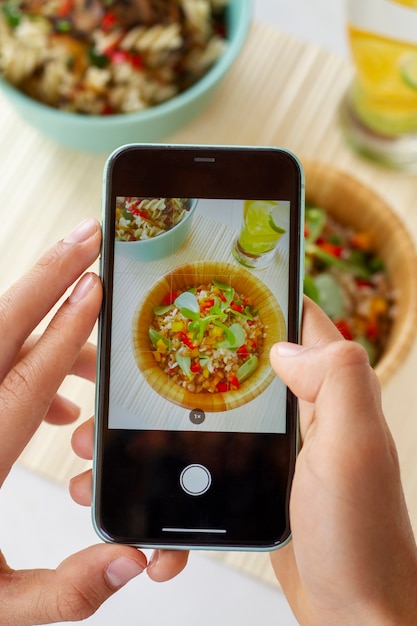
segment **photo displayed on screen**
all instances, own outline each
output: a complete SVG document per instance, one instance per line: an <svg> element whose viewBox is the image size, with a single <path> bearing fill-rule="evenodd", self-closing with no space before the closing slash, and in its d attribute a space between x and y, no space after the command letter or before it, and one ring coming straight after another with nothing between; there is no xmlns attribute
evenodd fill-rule
<svg viewBox="0 0 417 626"><path fill-rule="evenodd" d="M287 339L288 281L290 204L288 200L252 200L120 197L116 198L113 303L111 342L109 409L109 429L274 433L284 433L286 428L286 388L273 372L269 359L270 348L275 342Z"/></svg>

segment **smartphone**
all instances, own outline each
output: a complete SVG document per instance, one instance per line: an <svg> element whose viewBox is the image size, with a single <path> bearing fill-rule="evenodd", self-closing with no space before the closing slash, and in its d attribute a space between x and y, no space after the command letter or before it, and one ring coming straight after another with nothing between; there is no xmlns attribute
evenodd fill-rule
<svg viewBox="0 0 417 626"><path fill-rule="evenodd" d="M286 150L269 147L245 147L131 144L115 151L108 159L104 174L103 239L100 270L104 288L104 299L99 321L93 501L94 526L103 540L144 547L255 550L271 550L282 546L290 537L289 498L297 450L297 400L270 368L269 350L277 340L299 341L303 274L303 171L297 158Z"/></svg>

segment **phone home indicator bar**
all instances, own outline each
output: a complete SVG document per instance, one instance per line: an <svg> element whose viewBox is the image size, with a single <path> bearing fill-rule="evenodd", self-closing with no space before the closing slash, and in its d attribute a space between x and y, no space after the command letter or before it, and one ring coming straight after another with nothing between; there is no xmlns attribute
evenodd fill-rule
<svg viewBox="0 0 417 626"><path fill-rule="evenodd" d="M191 533L209 533L226 534L227 531L224 529L215 529L193 528L181 528L169 527L166 527L162 528L163 533L164 532L168 532Z"/></svg>

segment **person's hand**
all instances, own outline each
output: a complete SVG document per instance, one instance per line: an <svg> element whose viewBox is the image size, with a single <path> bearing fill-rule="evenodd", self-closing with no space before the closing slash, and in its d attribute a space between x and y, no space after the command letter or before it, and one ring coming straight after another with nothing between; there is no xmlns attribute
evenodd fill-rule
<svg viewBox="0 0 417 626"><path fill-rule="evenodd" d="M185 567L189 555L189 551L181 550L162 550L156 549L153 553L146 570L149 577L156 582L162 582L174 576ZM90 418L75 430L72 437L72 446L75 453L81 458L87 460L92 460L94 444L94 419ZM75 502L83 506L91 506L92 500L92 470L90 469L72 479L70 483L70 493Z"/></svg>
<svg viewBox="0 0 417 626"><path fill-rule="evenodd" d="M163 550L155 549L152 555L146 570L149 577L156 582L162 582L174 576L185 567L189 555L189 551L181 550ZM81 458L87 460L92 460L93 456L94 440L94 418L90 418L75 430L72 437L72 446L75 453ZM92 470L89 469L81 474L71 479L70 486L70 493L75 502L83 506L91 506L92 500Z"/></svg>
<svg viewBox="0 0 417 626"><path fill-rule="evenodd" d="M297 619L303 625L333 626L358 625L409 625L417 623L417 560L416 547L404 499L396 450L382 411L379 384L363 349L356 343L343 340L330 320L311 301L305 300L302 346L285 343L276 345L271 352L271 362L275 371L300 400L300 424L302 445L297 461L290 502L292 542L271 555L273 567Z"/></svg>
<svg viewBox="0 0 417 626"><path fill-rule="evenodd" d="M95 349L86 343L96 320L101 304L102 295L101 282L95 274L88 272L79 278L97 257L100 249L101 235L99 224L94 220L85 220L68 237L51 248L28 273L7 291L0 299L0 487L6 478L13 464L44 419L56 424L70 423L78 417L79 412L76 406L55 393L68 373L94 380L95 364ZM56 570L36 570L14 571L0 552L0 624L26 626L34 624L81 620L92 614L110 595L147 567L146 555L132 547L106 544L100 544L84 550L66 559ZM159 552L150 569L155 579L166 580L180 571L186 564L187 553ZM30 338L32 331L77 279L79 280L69 296L56 313L41 338Z"/></svg>

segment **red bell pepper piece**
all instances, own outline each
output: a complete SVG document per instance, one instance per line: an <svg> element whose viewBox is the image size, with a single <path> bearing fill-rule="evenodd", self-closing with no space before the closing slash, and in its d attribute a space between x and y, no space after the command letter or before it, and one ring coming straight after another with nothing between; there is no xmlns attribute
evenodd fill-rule
<svg viewBox="0 0 417 626"><path fill-rule="evenodd" d="M369 339L374 340L378 338L379 334L379 329L377 321L374 318L373 320L369 320L366 327L366 335L367 335Z"/></svg>
<svg viewBox="0 0 417 626"><path fill-rule="evenodd" d="M244 344L237 349L237 353L243 358L246 359L249 355L249 349L247 345Z"/></svg>
<svg viewBox="0 0 417 626"><path fill-rule="evenodd" d="M70 14L73 8L73 0L61 0L57 12L58 17L64 17Z"/></svg>
<svg viewBox="0 0 417 626"><path fill-rule="evenodd" d="M353 340L353 336L349 325L347 321L342 319L334 321L335 326L337 327L339 331L345 339L349 340Z"/></svg>
<svg viewBox="0 0 417 626"><path fill-rule="evenodd" d="M174 303L175 299L179 296L181 292L179 291L171 291L173 292L168 292L164 297L162 301L162 304L165 305L170 305Z"/></svg>
<svg viewBox="0 0 417 626"><path fill-rule="evenodd" d="M202 310L208 309L214 306L214 298L210 298L212 299L207 299L203 300L200 304L200 310L204 311Z"/></svg>
<svg viewBox="0 0 417 626"><path fill-rule="evenodd" d="M230 384L233 388L238 389L239 387L239 382L237 376L234 374L230 374L228 377Z"/></svg>
<svg viewBox="0 0 417 626"><path fill-rule="evenodd" d="M325 252L329 254L338 258L340 258L342 254L342 247L339 245L334 244L328 241L323 240L318 243L318 244L321 249Z"/></svg>
<svg viewBox="0 0 417 626"><path fill-rule="evenodd" d="M178 333L178 339L191 350L195 349L195 347L192 341L185 332L181 331L179 332Z"/></svg>
<svg viewBox="0 0 417 626"><path fill-rule="evenodd" d="M111 12L107 12L103 17L101 23L101 27L104 32L109 32L115 25L117 21L117 18L115 14Z"/></svg>

